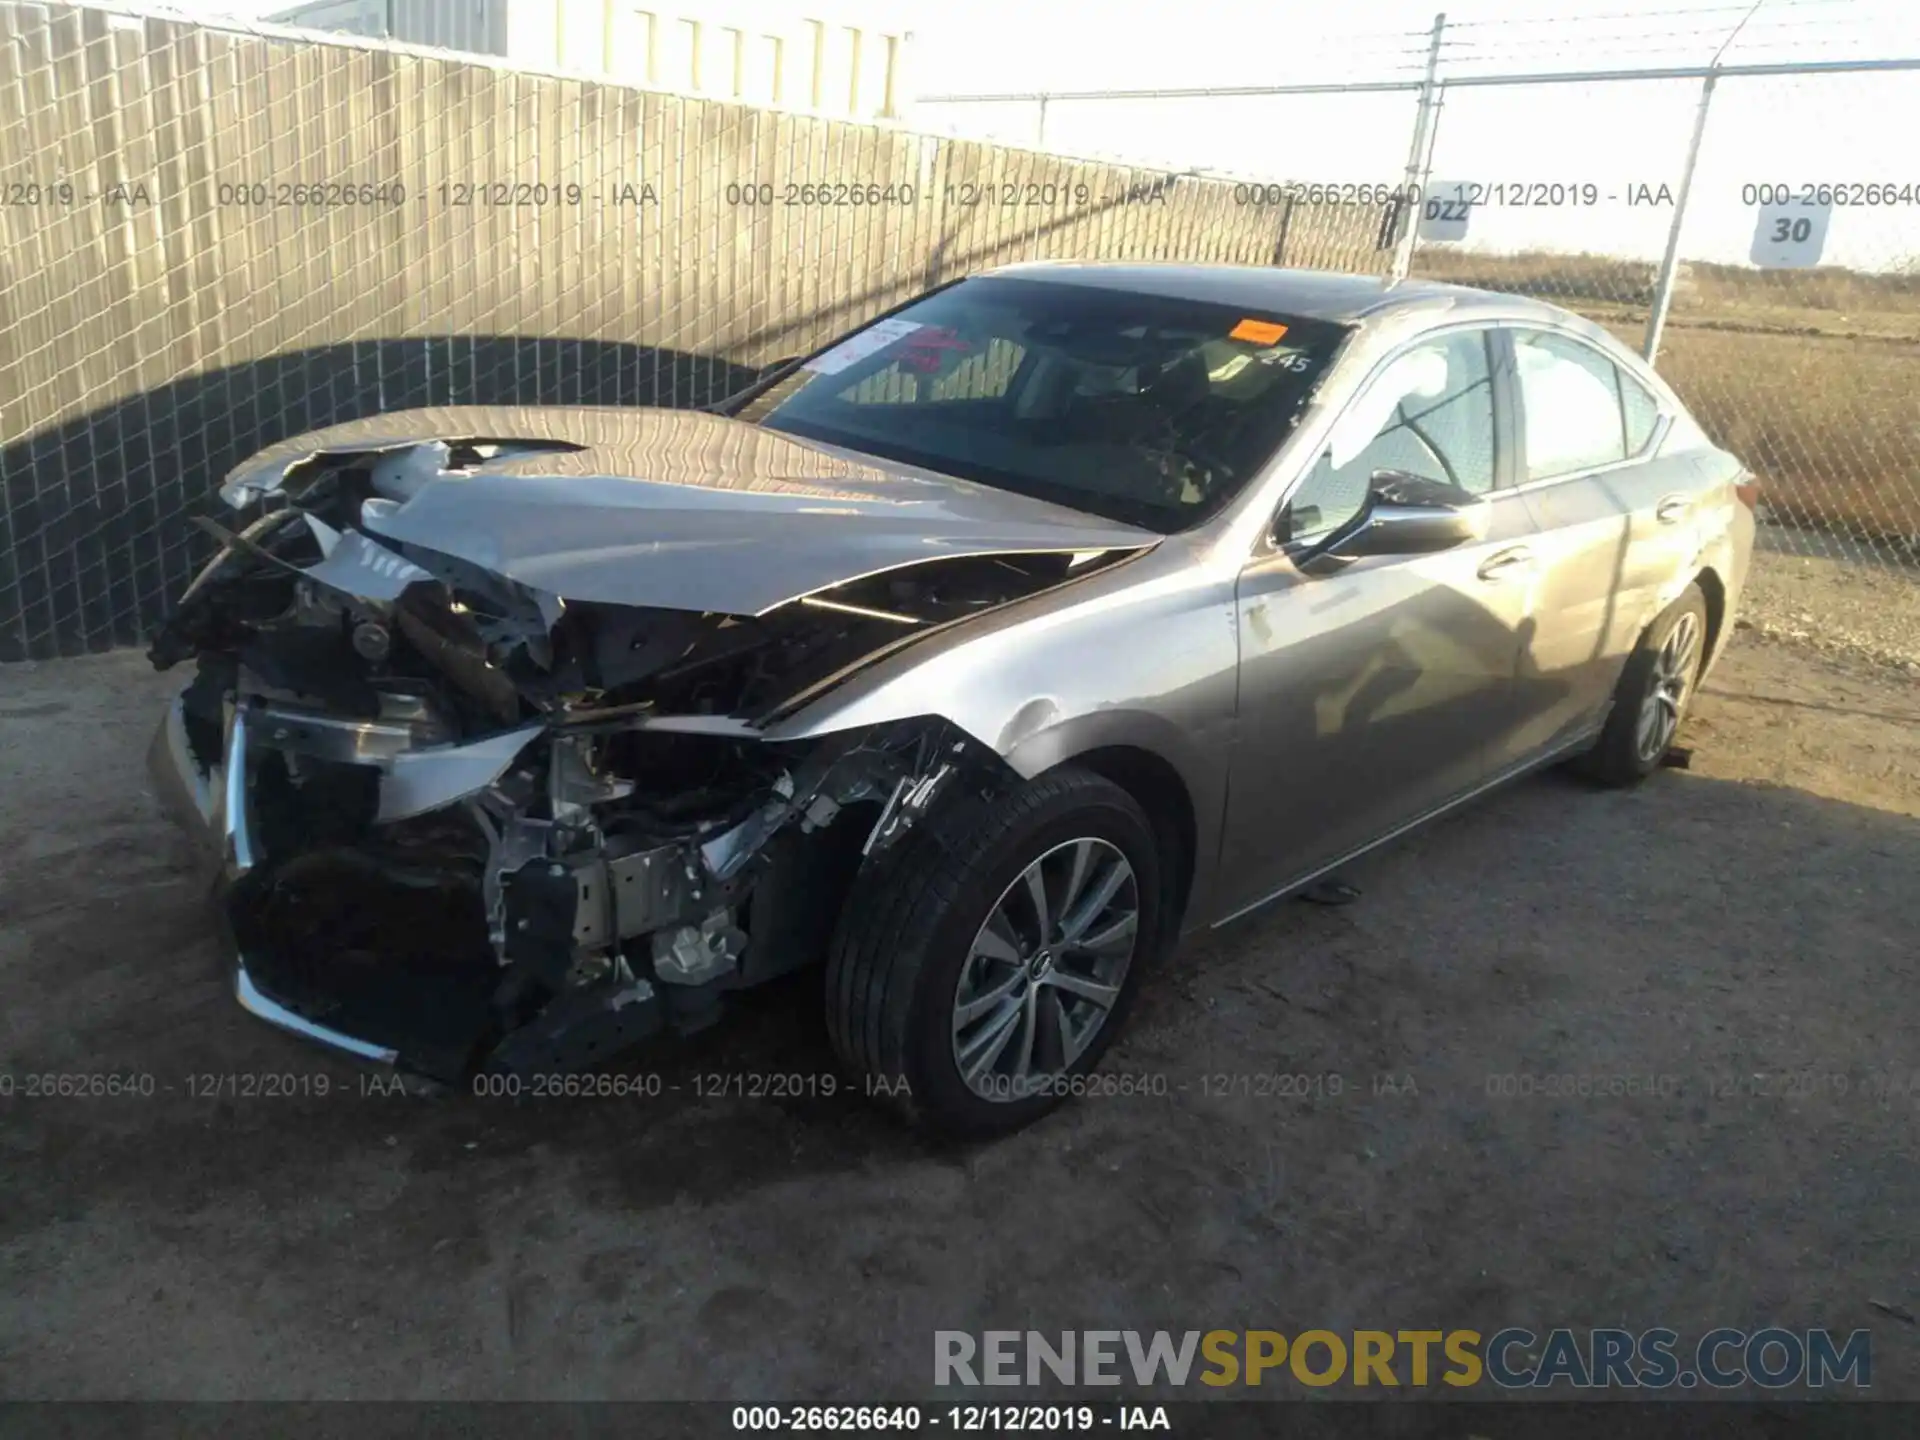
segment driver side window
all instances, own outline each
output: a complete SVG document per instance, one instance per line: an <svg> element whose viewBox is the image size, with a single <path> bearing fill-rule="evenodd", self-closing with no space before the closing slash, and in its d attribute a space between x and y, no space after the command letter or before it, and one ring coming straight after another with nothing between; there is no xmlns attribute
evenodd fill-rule
<svg viewBox="0 0 1920 1440"><path fill-rule="evenodd" d="M1440 336L1404 352L1353 404L1347 416L1380 414L1378 426L1355 440L1349 423L1336 427L1335 436L1289 502L1283 533L1289 542L1314 541L1352 521L1365 503L1373 474L1381 470L1400 471L1455 485L1477 495L1491 490L1494 478L1494 420L1487 332L1473 329Z"/></svg>

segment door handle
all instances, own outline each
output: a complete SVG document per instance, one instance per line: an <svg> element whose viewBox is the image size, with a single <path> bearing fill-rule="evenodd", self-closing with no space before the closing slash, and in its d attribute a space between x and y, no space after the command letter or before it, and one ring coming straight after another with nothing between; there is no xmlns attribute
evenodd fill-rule
<svg viewBox="0 0 1920 1440"><path fill-rule="evenodd" d="M1655 516L1658 522L1664 524L1674 524L1681 520L1690 512L1692 504L1691 496L1680 494L1663 497L1655 507Z"/></svg>
<svg viewBox="0 0 1920 1440"><path fill-rule="evenodd" d="M1526 546L1516 546L1500 552L1489 558L1477 569L1478 578L1488 581L1497 581L1530 571L1533 565L1533 554Z"/></svg>

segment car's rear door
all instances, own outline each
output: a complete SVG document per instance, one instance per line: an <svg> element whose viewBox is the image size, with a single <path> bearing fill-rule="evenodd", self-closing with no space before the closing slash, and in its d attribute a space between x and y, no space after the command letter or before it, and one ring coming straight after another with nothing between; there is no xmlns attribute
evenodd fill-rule
<svg viewBox="0 0 1920 1440"><path fill-rule="evenodd" d="M1519 488L1537 527L1534 622L1516 680L1517 722L1502 760L1513 764L1576 740L1601 722L1626 656L1700 545L1695 507L1704 480L1690 453L1663 453L1661 442L1671 422L1658 399L1600 348L1570 333L1516 326L1501 335L1512 351L1522 472Z"/></svg>
<svg viewBox="0 0 1920 1440"><path fill-rule="evenodd" d="M1378 432L1353 455L1324 453L1291 496L1274 542L1244 568L1236 600L1242 673L1221 873L1222 914L1232 914L1477 788L1512 722L1512 680L1526 620L1531 513L1506 487L1510 438L1486 328L1440 331L1410 346L1352 401L1353 411L1374 411L1400 360L1430 351L1444 358L1446 379L1433 393L1407 395L1385 413ZM1492 509L1486 539L1437 554L1369 556L1330 566L1313 561L1314 545L1357 515L1375 470L1407 471L1488 496Z"/></svg>

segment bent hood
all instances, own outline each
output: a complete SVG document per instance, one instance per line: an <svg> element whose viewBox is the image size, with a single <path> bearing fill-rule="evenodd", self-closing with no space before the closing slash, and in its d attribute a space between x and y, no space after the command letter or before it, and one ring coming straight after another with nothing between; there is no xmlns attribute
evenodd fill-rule
<svg viewBox="0 0 1920 1440"><path fill-rule="evenodd" d="M303 476L344 463L370 464L379 499L367 502L360 524L373 534L447 554L570 601L756 615L835 584L931 560L1000 554L1133 551L1156 544L1161 536L1026 496L794 437L705 412L577 407L452 407L392 412L281 441L235 468L220 493L236 507L262 495L296 491Z"/></svg>

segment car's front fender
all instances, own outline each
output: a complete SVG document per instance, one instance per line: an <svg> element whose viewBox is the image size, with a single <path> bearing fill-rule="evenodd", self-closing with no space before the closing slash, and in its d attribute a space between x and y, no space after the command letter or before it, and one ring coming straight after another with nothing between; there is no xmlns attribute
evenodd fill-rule
<svg viewBox="0 0 1920 1440"><path fill-rule="evenodd" d="M768 740L799 740L921 716L937 715L965 732L1027 779L1095 750L1140 750L1161 760L1180 777L1193 811L1195 899L1212 871L1235 731L1238 653L1230 578L1162 551L1089 578L1084 584L1034 597L905 649L857 672L808 706L766 730Z"/></svg>

